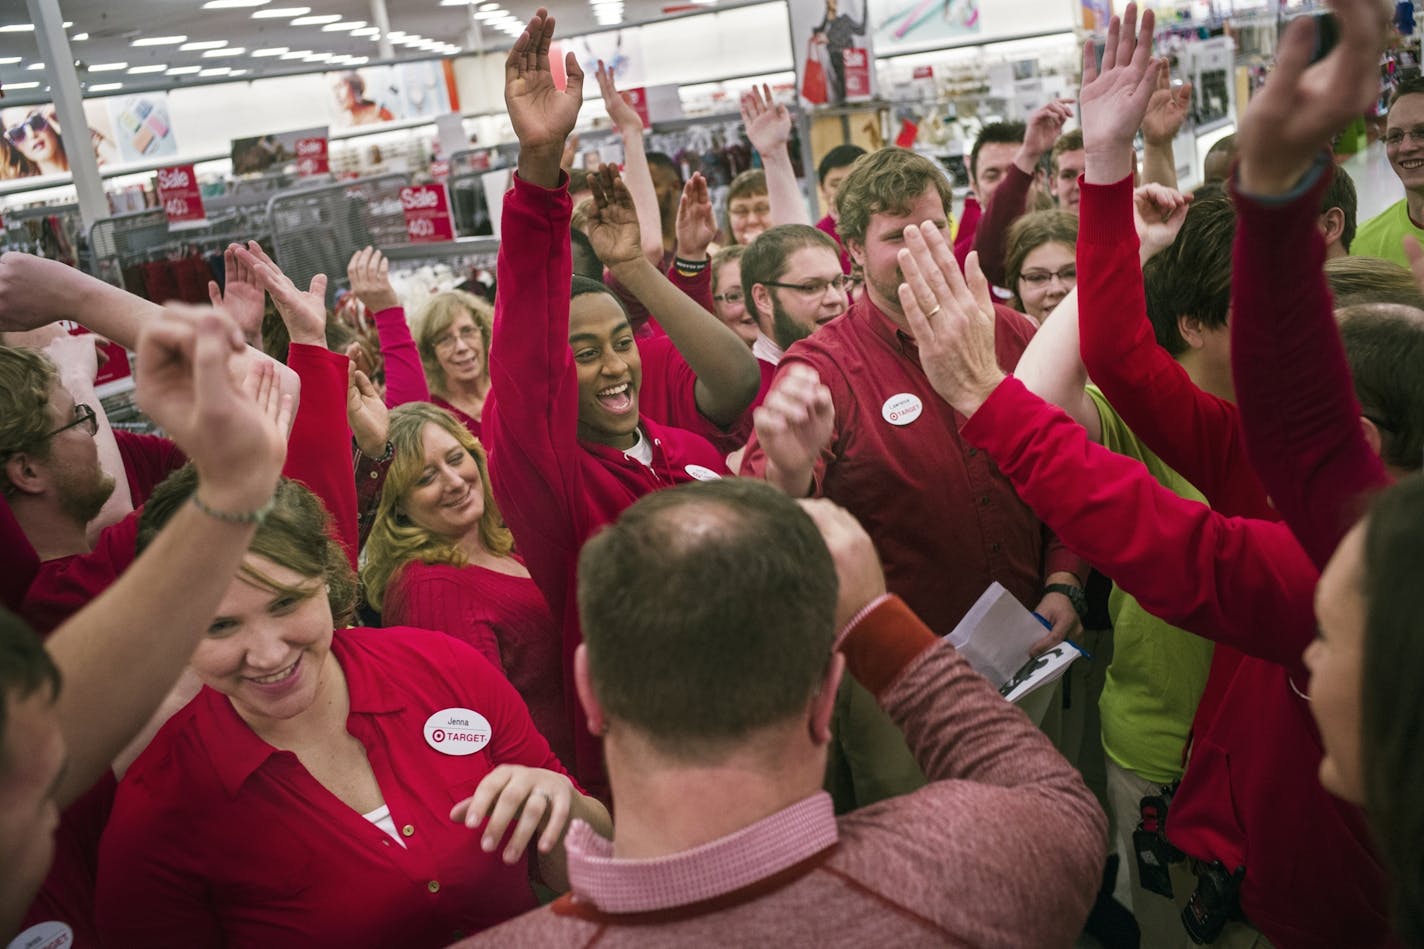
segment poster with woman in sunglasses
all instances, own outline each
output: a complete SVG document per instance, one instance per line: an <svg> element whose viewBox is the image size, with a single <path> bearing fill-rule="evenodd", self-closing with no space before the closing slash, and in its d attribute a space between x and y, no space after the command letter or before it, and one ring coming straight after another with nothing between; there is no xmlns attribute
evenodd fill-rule
<svg viewBox="0 0 1424 949"><path fill-rule="evenodd" d="M62 132L52 105L42 104L37 106L0 109L0 179L69 174L70 166ZM88 130L98 163L102 167L114 155L111 137L92 127L94 119L88 115L90 103L85 103L86 114L91 126ZM108 126L106 115L100 124Z"/></svg>

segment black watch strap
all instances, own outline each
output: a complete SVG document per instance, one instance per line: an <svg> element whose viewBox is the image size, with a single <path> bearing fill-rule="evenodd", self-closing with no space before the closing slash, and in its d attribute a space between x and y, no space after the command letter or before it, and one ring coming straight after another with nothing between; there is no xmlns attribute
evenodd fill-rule
<svg viewBox="0 0 1424 949"><path fill-rule="evenodd" d="M1044 593L1059 593L1068 597L1081 620L1086 619L1088 608L1085 591L1081 587L1064 583L1055 583L1044 586Z"/></svg>

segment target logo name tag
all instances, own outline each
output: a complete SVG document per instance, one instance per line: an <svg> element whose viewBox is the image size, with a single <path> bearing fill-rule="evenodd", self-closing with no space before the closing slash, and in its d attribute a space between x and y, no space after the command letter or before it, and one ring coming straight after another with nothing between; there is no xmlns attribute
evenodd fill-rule
<svg viewBox="0 0 1424 949"><path fill-rule="evenodd" d="M891 424L899 426L908 425L920 416L923 410L923 404L921 399L913 393L902 393L891 396L882 406L882 417Z"/></svg>
<svg viewBox="0 0 1424 949"><path fill-rule="evenodd" d="M721 479L721 475L707 467L695 464L688 464L685 468L686 473L696 480L703 481L713 481Z"/></svg>
<svg viewBox="0 0 1424 949"><path fill-rule="evenodd" d="M23 931L8 944L8 949L69 949L75 945L72 928L62 921L50 921L40 923Z"/></svg>
<svg viewBox="0 0 1424 949"><path fill-rule="evenodd" d="M477 753L487 745L492 735L492 728L487 719L479 713L469 709L456 707L444 709L431 715L424 724L424 737L430 747L441 753L454 756L464 756Z"/></svg>

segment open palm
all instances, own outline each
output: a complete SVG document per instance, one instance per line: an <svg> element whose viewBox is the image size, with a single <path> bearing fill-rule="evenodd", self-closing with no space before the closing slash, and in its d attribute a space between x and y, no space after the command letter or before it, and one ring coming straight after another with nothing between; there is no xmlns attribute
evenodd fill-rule
<svg viewBox="0 0 1424 949"><path fill-rule="evenodd" d="M555 23L554 18L541 8L530 21L505 60L505 102L511 122L522 149L554 148L561 156L565 140L574 128L582 101L583 72L573 54L569 53L566 60L567 83L561 91L555 84L550 66L549 57Z"/></svg>

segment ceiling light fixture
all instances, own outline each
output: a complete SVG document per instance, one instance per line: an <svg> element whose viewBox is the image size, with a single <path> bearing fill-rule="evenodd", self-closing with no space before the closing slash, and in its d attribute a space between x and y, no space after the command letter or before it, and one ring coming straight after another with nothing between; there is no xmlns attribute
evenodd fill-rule
<svg viewBox="0 0 1424 949"><path fill-rule="evenodd" d="M191 51L201 51L221 48L227 45L227 40L216 40L214 41L200 41L184 43L179 47L180 51L190 52Z"/></svg>
<svg viewBox="0 0 1424 949"><path fill-rule="evenodd" d="M237 56L245 53L246 49L242 47L230 47L206 51L202 54L204 58L219 58Z"/></svg>
<svg viewBox="0 0 1424 949"><path fill-rule="evenodd" d="M202 67L196 66L179 66L168 69L165 75L174 76L190 75L200 72Z"/></svg>
<svg viewBox="0 0 1424 949"><path fill-rule="evenodd" d="M85 91L91 93L96 93L117 90L123 88L122 82L111 82L109 83L92 84L87 86Z"/></svg>
<svg viewBox="0 0 1424 949"><path fill-rule="evenodd" d="M17 57L0 57L0 65L9 65L16 64L22 61L22 57L15 56Z"/></svg>
<svg viewBox="0 0 1424 949"><path fill-rule="evenodd" d="M127 69L129 64L126 62L117 62L113 63L103 63L93 64L87 67L89 72L96 72L119 71Z"/></svg>
<svg viewBox="0 0 1424 949"><path fill-rule="evenodd" d="M378 36L380 32L379 27L372 26L368 26L350 31L352 36Z"/></svg>
<svg viewBox="0 0 1424 949"><path fill-rule="evenodd" d="M265 6L271 0L207 0L202 5L202 9L213 10L247 8Z"/></svg>
<svg viewBox="0 0 1424 949"><path fill-rule="evenodd" d="M129 75L133 75L164 72L169 68L166 64L155 64L153 65L148 65L133 67L128 70Z"/></svg>
<svg viewBox="0 0 1424 949"><path fill-rule="evenodd" d="M0 27L0 33L33 32L35 28L33 24L27 23L19 23L15 24L7 24Z"/></svg>
<svg viewBox="0 0 1424 949"><path fill-rule="evenodd" d="M38 81L27 81L23 82L5 83L6 88L12 91L16 90L37 88L40 84Z"/></svg>
<svg viewBox="0 0 1424 949"><path fill-rule="evenodd" d="M45 69L45 64L42 62L35 62L26 67L26 71L37 71Z"/></svg>
<svg viewBox="0 0 1424 949"><path fill-rule="evenodd" d="M85 32L75 34L71 37L71 41L79 42L82 41L87 41L89 38L89 33Z"/></svg>
<svg viewBox="0 0 1424 949"><path fill-rule="evenodd" d="M271 8L255 11L251 17L260 19L271 18L284 18L297 17L310 13L311 7L284 7L280 8Z"/></svg>
<svg viewBox="0 0 1424 949"><path fill-rule="evenodd" d="M313 50L304 50L302 51L292 51L280 55L280 60L297 60L302 59L313 54Z"/></svg>
<svg viewBox="0 0 1424 949"><path fill-rule="evenodd" d="M330 14L328 15L321 15L305 16L299 17L291 21L293 26L321 25L338 22L343 18L337 14Z"/></svg>
<svg viewBox="0 0 1424 949"><path fill-rule="evenodd" d="M268 57L277 56L289 52L289 47L275 47L255 50L250 54L254 57Z"/></svg>
<svg viewBox="0 0 1424 949"><path fill-rule="evenodd" d="M181 44L187 42L188 36L158 36L156 37L145 37L134 40L131 45L135 47L141 47L171 45Z"/></svg>
<svg viewBox="0 0 1424 949"><path fill-rule="evenodd" d="M323 32L348 32L365 27L366 25L365 21L339 21L322 26Z"/></svg>
<svg viewBox="0 0 1424 949"><path fill-rule="evenodd" d="M210 68L202 69L198 72L199 77L229 76L232 71L231 67L214 67Z"/></svg>

